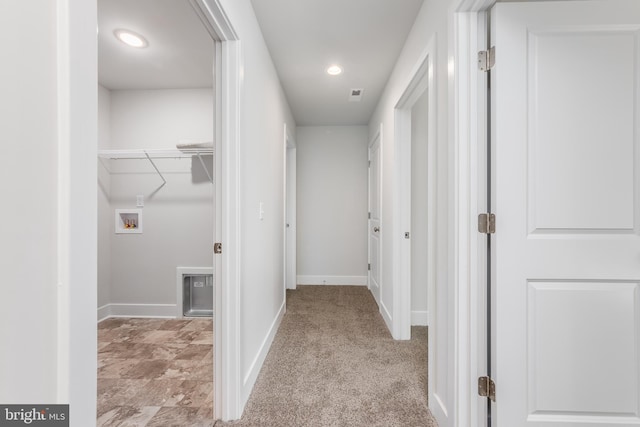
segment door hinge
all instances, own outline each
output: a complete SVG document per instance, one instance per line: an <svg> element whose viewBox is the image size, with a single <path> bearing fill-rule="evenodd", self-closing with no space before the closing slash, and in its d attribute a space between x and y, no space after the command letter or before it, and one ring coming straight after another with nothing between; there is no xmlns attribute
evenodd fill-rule
<svg viewBox="0 0 640 427"><path fill-rule="evenodd" d="M368 212L368 219L371 219L371 212Z"/></svg>
<svg viewBox="0 0 640 427"><path fill-rule="evenodd" d="M478 66L481 71L490 71L495 64L495 46L490 48L490 49L478 52Z"/></svg>
<svg viewBox="0 0 640 427"><path fill-rule="evenodd" d="M214 246L214 254L221 254L222 252L222 243L215 243Z"/></svg>
<svg viewBox="0 0 640 427"><path fill-rule="evenodd" d="M368 164L369 169L371 165L371 161L369 159Z"/></svg>
<svg viewBox="0 0 640 427"><path fill-rule="evenodd" d="M478 232L486 234L494 234L496 230L496 219L495 214L489 213L483 213L478 215Z"/></svg>
<svg viewBox="0 0 640 427"><path fill-rule="evenodd" d="M372 270L371 269L371 265L369 262L368 267L368 271Z"/></svg>
<svg viewBox="0 0 640 427"><path fill-rule="evenodd" d="M496 402L496 397L495 382L488 376L478 377L478 395L484 397L488 397L491 401Z"/></svg>

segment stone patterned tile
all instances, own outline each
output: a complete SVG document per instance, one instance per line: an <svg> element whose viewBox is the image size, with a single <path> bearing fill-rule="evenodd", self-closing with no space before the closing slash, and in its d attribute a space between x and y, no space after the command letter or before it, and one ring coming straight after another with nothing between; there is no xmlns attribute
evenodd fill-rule
<svg viewBox="0 0 640 427"><path fill-rule="evenodd" d="M182 427L186 426L193 427L212 427L214 423L213 419L206 416L206 411L204 414L200 413L200 408L176 407L165 407L160 409L147 425L147 427Z"/></svg>
<svg viewBox="0 0 640 427"><path fill-rule="evenodd" d="M104 329L98 331L98 341L101 342L109 341L112 342L137 342L136 338L141 334L140 330L133 328L125 328L121 327L114 329Z"/></svg>
<svg viewBox="0 0 640 427"><path fill-rule="evenodd" d="M152 346L151 353L147 357L151 359L173 360L182 352L186 349L188 345L187 344L169 343L164 344L160 344Z"/></svg>
<svg viewBox="0 0 640 427"><path fill-rule="evenodd" d="M130 400L140 392L150 380L146 379L139 380L125 379L99 379L98 384L97 399L98 415L101 415L115 406L121 406L129 404Z"/></svg>
<svg viewBox="0 0 640 427"><path fill-rule="evenodd" d="M117 328L127 323L129 319L125 318L110 318L104 320L99 323L98 324L98 329L112 329Z"/></svg>
<svg viewBox="0 0 640 427"><path fill-rule="evenodd" d="M134 411L128 413L129 416L122 421L117 427L139 427L146 426L149 422L161 408L159 407L142 407L140 408L130 408L136 412L132 414L130 413Z"/></svg>
<svg viewBox="0 0 640 427"><path fill-rule="evenodd" d="M141 332L141 333L137 339L138 342L143 343L155 344L172 343L177 342L178 331L153 330Z"/></svg>
<svg viewBox="0 0 640 427"><path fill-rule="evenodd" d="M124 375L134 366L141 362L137 359L115 358L100 358L98 361L98 371L97 378L128 378Z"/></svg>
<svg viewBox="0 0 640 427"><path fill-rule="evenodd" d="M189 331L187 330L198 331L213 331L213 321L210 319L192 319L190 323L182 328L183 331Z"/></svg>
<svg viewBox="0 0 640 427"><path fill-rule="evenodd" d="M213 367L212 324L211 319L188 319L180 320L125 318L112 318L99 323L98 368L97 427L121 426L169 426L208 427L213 426Z"/></svg>
<svg viewBox="0 0 640 427"><path fill-rule="evenodd" d="M198 375L198 371L201 369L199 361L187 360L172 360L165 372L158 378L163 379L171 379L188 380L192 379L195 380L199 379Z"/></svg>
<svg viewBox="0 0 640 427"><path fill-rule="evenodd" d="M193 339L192 344L204 344L213 345L213 332L211 331L200 331L197 336Z"/></svg>
<svg viewBox="0 0 640 427"><path fill-rule="evenodd" d="M175 356L175 359L195 360L199 361L203 360L207 356L211 354L212 356L212 350L211 345L202 345L192 344L186 346L182 351Z"/></svg>
<svg viewBox="0 0 640 427"><path fill-rule="evenodd" d="M129 318L128 322L127 322L122 326L128 325L136 328L140 330L158 330L160 325L164 324L167 319L145 318Z"/></svg>
<svg viewBox="0 0 640 427"><path fill-rule="evenodd" d="M148 423L160 409L159 407L141 407L119 406L107 412L98 418L96 425L99 427L139 427L147 425Z"/></svg>
<svg viewBox="0 0 640 427"><path fill-rule="evenodd" d="M183 331L179 331L176 337L176 342L188 344L192 344L195 339L199 337L200 331L190 330L181 330Z"/></svg>
<svg viewBox="0 0 640 427"><path fill-rule="evenodd" d="M176 331L180 330L189 325L192 321L189 319L172 319L166 321L158 327L159 330Z"/></svg>
<svg viewBox="0 0 640 427"><path fill-rule="evenodd" d="M184 394L181 391L182 380L152 380L145 383L144 387L140 388L135 396L130 399L129 404L133 406L175 406L175 404L184 398Z"/></svg>
<svg viewBox="0 0 640 427"><path fill-rule="evenodd" d="M169 400L162 406L174 406L197 407L205 407L208 402L207 400L213 389L213 382L205 382L188 380L180 382L179 387L173 397L173 400Z"/></svg>
<svg viewBox="0 0 640 427"><path fill-rule="evenodd" d="M170 366L171 362L166 360L159 360L150 359L146 360L141 360L136 364L130 367L131 368L122 374L124 378L137 379L153 379L160 378Z"/></svg>
<svg viewBox="0 0 640 427"><path fill-rule="evenodd" d="M153 344L143 343L120 343L114 342L103 348L99 351L98 356L100 358L123 358L144 359L148 359L153 352L155 346Z"/></svg>

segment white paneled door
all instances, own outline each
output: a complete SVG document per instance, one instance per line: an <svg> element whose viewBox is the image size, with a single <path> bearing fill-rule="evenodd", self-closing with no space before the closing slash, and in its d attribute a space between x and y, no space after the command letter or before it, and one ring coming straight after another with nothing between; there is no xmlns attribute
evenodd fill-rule
<svg viewBox="0 0 640 427"><path fill-rule="evenodd" d="M496 48L496 63L491 72L493 212L497 215L493 244L492 375L496 383L496 402L492 407L493 427L548 426L640 426L640 84L640 1L560 1L529 3L498 3L491 12L491 39Z"/></svg>
<svg viewBox="0 0 640 427"><path fill-rule="evenodd" d="M379 306L380 303L380 223L381 225L380 216L381 211L380 182L381 159L380 152L380 135L378 134L372 143L369 148L369 217L369 288Z"/></svg>

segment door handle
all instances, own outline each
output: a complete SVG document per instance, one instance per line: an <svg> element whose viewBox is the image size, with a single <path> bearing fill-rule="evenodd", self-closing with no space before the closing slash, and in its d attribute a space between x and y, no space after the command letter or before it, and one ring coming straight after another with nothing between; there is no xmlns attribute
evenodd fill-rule
<svg viewBox="0 0 640 427"><path fill-rule="evenodd" d="M379 232L380 230L380 228L376 226L377 227L374 227L373 231L375 232Z"/></svg>

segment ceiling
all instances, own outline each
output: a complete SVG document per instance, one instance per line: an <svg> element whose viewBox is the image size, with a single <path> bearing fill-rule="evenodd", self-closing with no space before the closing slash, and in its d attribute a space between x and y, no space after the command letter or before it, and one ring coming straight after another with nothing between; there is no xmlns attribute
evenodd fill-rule
<svg viewBox="0 0 640 427"><path fill-rule="evenodd" d="M264 36L298 126L315 125L364 125L368 123L414 21L423 0L251 0ZM326 68L333 63L339 63L345 71L340 75L333 77L326 74ZM349 102L350 90L359 88L364 89L360 102Z"/></svg>
<svg viewBox="0 0 640 427"><path fill-rule="evenodd" d="M366 125L371 117L423 0L251 0L261 28L298 126L323 125ZM153 89L213 87L213 41L187 0L98 0L99 83L110 89ZM120 28L128 29L143 35L150 43L146 49L129 48L114 37L113 31ZM340 76L329 76L325 71L332 63L339 63L345 71ZM352 102L348 99L352 89L363 89L360 102Z"/></svg>
<svg viewBox="0 0 640 427"><path fill-rule="evenodd" d="M98 0L98 79L100 84L112 90L132 89L200 88L213 86L213 66L214 44L211 37L192 8L188 0ZM121 28L131 30L145 37L149 43L148 47L141 49L126 46L115 37L113 31Z"/></svg>

